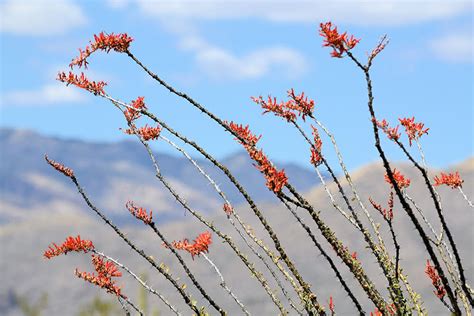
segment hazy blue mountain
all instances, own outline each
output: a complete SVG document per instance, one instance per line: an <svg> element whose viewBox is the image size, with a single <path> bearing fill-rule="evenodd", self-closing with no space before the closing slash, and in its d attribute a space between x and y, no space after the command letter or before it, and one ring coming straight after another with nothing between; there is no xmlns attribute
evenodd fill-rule
<svg viewBox="0 0 474 316"><path fill-rule="evenodd" d="M82 206L73 186L67 178L59 174L46 164L43 157L47 153L52 159L62 162L73 169L76 175L92 198L102 207L111 212L113 217L119 221L127 220L131 217L124 211L123 205L128 198L144 204L160 214L162 220L184 215L178 204L173 201L155 177L149 158L141 144L133 141L126 141L111 143L95 143L72 139L64 139L44 136L31 131L1 128L0 133L0 148L1 154L0 175L1 197L0 222L7 222L16 218L21 219L31 211L37 211L42 207L45 212L48 208L52 213ZM183 156L175 156L160 152L156 156L163 173L179 190L192 206L200 209L205 213L216 212L222 204L207 182ZM265 181L261 174L256 170L245 152L240 152L221 160L252 195L255 200L270 200L274 197L264 186ZM318 179L312 171L293 164L280 163L277 167L284 168L292 181L300 190L305 191L318 184ZM215 179L233 203L237 204L243 201L242 197L219 170L206 161L198 159L198 163Z"/></svg>

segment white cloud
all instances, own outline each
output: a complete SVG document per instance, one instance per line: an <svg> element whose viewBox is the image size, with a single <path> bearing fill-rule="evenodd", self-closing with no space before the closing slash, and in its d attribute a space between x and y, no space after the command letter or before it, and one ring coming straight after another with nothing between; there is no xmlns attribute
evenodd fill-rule
<svg viewBox="0 0 474 316"><path fill-rule="evenodd" d="M199 1L195 0L154 1L142 0L137 0L144 14L169 20L178 19L203 19L207 20L224 19L237 19L254 18L280 22L295 22L314 23L329 20L339 23L344 23L369 26L373 25L400 26L433 20L449 18L472 10L472 3L468 1L456 1L427 0L423 1L395 0L382 1L378 0L352 1L305 1L297 0L293 1L283 0L279 1L271 0L236 1L218 0Z"/></svg>
<svg viewBox="0 0 474 316"><path fill-rule="evenodd" d="M84 93L73 87L67 87L62 84L59 83L47 85L35 90L21 90L6 92L1 98L1 107L20 106L35 106L58 105L69 103L76 103L84 100Z"/></svg>
<svg viewBox="0 0 474 316"><path fill-rule="evenodd" d="M182 49L193 52L198 69L215 79L252 79L264 77L271 72L275 72L282 75L294 78L304 73L306 68L307 63L303 55L292 49L280 46L267 48L261 48L240 56L238 56L226 50L206 42L197 35L188 36L182 38L179 45Z"/></svg>
<svg viewBox="0 0 474 316"><path fill-rule="evenodd" d="M44 36L63 34L72 29L86 24L87 20L82 10L79 6L68 0L8 0L0 4L0 15L1 19L0 26L0 31L17 35Z"/></svg>
<svg viewBox="0 0 474 316"><path fill-rule="evenodd" d="M474 62L473 40L472 33L450 32L452 33L437 38L430 43L430 47L435 56L440 59L446 61L451 62L470 63Z"/></svg>

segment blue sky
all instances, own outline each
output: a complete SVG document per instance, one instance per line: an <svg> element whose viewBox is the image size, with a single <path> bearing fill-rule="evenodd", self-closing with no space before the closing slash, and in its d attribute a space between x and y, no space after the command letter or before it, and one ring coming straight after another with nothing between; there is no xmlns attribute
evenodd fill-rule
<svg viewBox="0 0 474 316"><path fill-rule="evenodd" d="M70 60L77 55L77 49L86 45L93 34L101 32L126 32L134 38L131 51L155 72L178 89L190 95L222 118L248 124L257 134L263 134L261 145L272 159L308 165L309 158L308 149L297 133L283 121L269 116L260 116L260 110L250 101L250 97L270 94L282 99L290 88L304 92L316 101L315 114L334 134L350 169L377 160L366 102L365 84L362 74L349 59L331 59L329 49L321 47L322 40L317 34L318 23L330 20L362 41L353 51L362 61L384 33L390 37L390 44L372 66L377 115L394 123L398 117L415 117L430 128L429 135L423 137L422 144L430 164L440 167L461 161L473 155L473 2L451 1L286 1L149 1L134 0L86 1L35 1L3 0L0 4L1 57L0 124L4 127L26 128L49 135L97 141L114 141L128 138L118 129L125 126L123 119L112 105L73 87L64 87L54 79L59 70L67 70ZM108 81L107 93L127 102L142 95L151 110L178 130L198 141L218 157L222 158L240 149L230 136L183 101L171 95L142 72L125 55L98 53L91 58L87 74L91 79ZM393 145L386 143L387 152L393 160L403 159ZM323 146L324 153L333 161L334 157L326 140ZM163 144L157 144L157 149L171 151Z"/></svg>

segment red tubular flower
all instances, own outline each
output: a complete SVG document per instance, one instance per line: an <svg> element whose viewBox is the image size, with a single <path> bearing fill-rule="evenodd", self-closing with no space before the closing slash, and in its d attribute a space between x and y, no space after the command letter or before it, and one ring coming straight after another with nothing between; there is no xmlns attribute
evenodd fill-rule
<svg viewBox="0 0 474 316"><path fill-rule="evenodd" d="M391 191L389 196L388 205L388 210L384 208L382 208L380 204L378 204L370 197L369 196L369 201L376 210L380 212L380 213L387 221L391 221L393 218L393 212L394 200L394 196L393 191Z"/></svg>
<svg viewBox="0 0 474 316"><path fill-rule="evenodd" d="M264 111L263 114L269 113L270 112L277 116L281 117L285 119L289 122L295 122L297 116L301 116L304 121L307 115L311 115L314 109L315 104L314 100L310 100L301 93L300 95L296 95L293 89L290 89L287 93L290 100L283 102L278 103L276 99L269 96L266 102L260 95L258 98L252 96L251 98L255 103L261 106Z"/></svg>
<svg viewBox="0 0 474 316"><path fill-rule="evenodd" d="M189 243L188 238L177 242L173 241L171 245L176 249L188 251L191 255L194 261L194 256L209 252L209 246L212 242L212 237L210 232L207 231L197 236L192 245Z"/></svg>
<svg viewBox="0 0 474 316"><path fill-rule="evenodd" d="M78 252L82 251L86 253L94 249L94 246L91 240L82 240L79 234L77 237L69 236L59 247L56 243L52 243L44 253L44 257L48 259L58 256L62 254L66 254L73 251Z"/></svg>
<svg viewBox="0 0 474 316"><path fill-rule="evenodd" d="M446 292L439 276L438 273L434 267L430 265L430 261L428 259L427 262L425 272L427 276L431 279L432 283L432 284L435 288L434 292L436 296L440 299L441 299L445 296Z"/></svg>
<svg viewBox="0 0 474 316"><path fill-rule="evenodd" d="M237 124L233 122L225 122L231 130L238 134L241 138L245 140L246 144L241 142L238 138L237 140L240 142L245 146L255 146L260 139L262 135L258 136L254 135L249 129L248 125L244 127L242 124Z"/></svg>
<svg viewBox="0 0 474 316"><path fill-rule="evenodd" d="M132 215L138 219L143 221L146 224L150 224L153 222L152 215L152 211L149 212L149 215L146 209L139 207L138 207L131 201L126 202L126 207Z"/></svg>
<svg viewBox="0 0 474 316"><path fill-rule="evenodd" d="M73 170L67 167L66 167L60 163L53 160L49 159L47 155L44 155L45 159L49 165L50 165L58 171L62 173L66 176L71 178L74 177L74 173Z"/></svg>
<svg viewBox="0 0 474 316"><path fill-rule="evenodd" d="M335 309L334 311L335 306L333 301L333 297L331 296L330 295L329 304L329 309L333 315L335 313Z"/></svg>
<svg viewBox="0 0 474 316"><path fill-rule="evenodd" d="M81 272L76 268L75 272L76 276L90 283L98 286L105 289L109 293L111 293L123 298L127 298L121 292L121 288L117 286L114 280L112 280L112 277L121 277L122 274L114 263L110 261L104 261L101 257L93 255L92 258L92 262L98 275L93 274L95 273Z"/></svg>
<svg viewBox="0 0 474 316"><path fill-rule="evenodd" d="M314 143L314 147L311 148L311 156L310 161L313 165L318 166L322 161L321 148L322 150L322 141L319 135L317 128L311 125L313 132Z"/></svg>
<svg viewBox="0 0 474 316"><path fill-rule="evenodd" d="M59 72L57 78L58 81L65 82L67 86L71 84L86 90L96 95L101 95L105 94L104 87L108 84L103 81L95 82L97 81L91 81L87 78L86 78L84 72L79 76L71 72L70 71L68 75L64 72Z"/></svg>
<svg viewBox="0 0 474 316"><path fill-rule="evenodd" d="M428 134L428 132L429 128L423 129L424 128L424 124L420 122L416 123L414 122L415 118L413 117L411 118L407 118L399 119L401 125L405 127L405 130L408 137L410 146L412 145L412 141L415 140L419 139L423 134Z"/></svg>
<svg viewBox="0 0 474 316"><path fill-rule="evenodd" d="M148 125L144 125L146 126L137 129L135 127L128 129L125 130L125 133L130 134L136 134L140 136L145 141L153 140L158 139L162 129L159 125L155 127L149 127Z"/></svg>
<svg viewBox="0 0 474 316"><path fill-rule="evenodd" d="M242 140L236 138L244 147L249 154L250 158L256 162L256 166L265 177L267 181L266 185L268 189L276 193L281 191L288 181L284 170L277 170L271 163L263 152L263 150L258 150L254 147L260 138L251 133L248 126L239 125L232 122L228 123L226 122L229 128L237 134Z"/></svg>
<svg viewBox="0 0 474 316"><path fill-rule="evenodd" d="M292 89L288 90L287 93L290 98L295 102L294 107L293 109L297 111L300 116L302 117L303 121L305 121L306 116L310 116L313 113L315 105L315 101L306 97L305 96L303 91L300 95L295 94L293 87Z"/></svg>
<svg viewBox="0 0 474 316"><path fill-rule="evenodd" d="M233 213L233 208L229 203L225 203L223 206L223 209L224 211L227 215L229 218Z"/></svg>
<svg viewBox="0 0 474 316"><path fill-rule="evenodd" d="M79 50L80 53L78 57L74 58L70 64L71 69L76 64L79 68L83 66L87 69L87 58L93 53L98 50L102 50L108 53L112 50L123 53L127 51L131 42L134 40L125 33L121 34L113 34L115 33L107 34L102 32L98 35L94 35L94 42L90 41L90 46L88 45L84 50L80 49Z"/></svg>
<svg viewBox="0 0 474 316"><path fill-rule="evenodd" d="M399 139L401 135L398 131L399 126L398 125L394 128L390 128L389 124L388 123L384 118L382 121L375 121L377 126L385 133L390 140L397 140Z"/></svg>
<svg viewBox="0 0 474 316"><path fill-rule="evenodd" d="M434 179L434 184L435 186L446 185L452 188L453 189L458 188L462 188L462 185L464 181L460 176L458 171L455 172L457 173L452 173L446 174L442 172L441 172L440 176L435 176Z"/></svg>
<svg viewBox="0 0 474 316"><path fill-rule="evenodd" d="M360 40L361 39L356 39L351 35L349 39L346 32L339 34L337 27L333 26L331 22L320 23L320 30L319 34L324 38L323 47L330 47L334 50L331 53L331 57L342 58L343 54L355 47Z"/></svg>
<svg viewBox="0 0 474 316"><path fill-rule="evenodd" d="M144 102L144 97L138 97L137 99L132 101L129 105L133 108L126 108L124 112L125 117L128 123L132 123L133 121L137 119L141 116L139 112L141 109L146 110L147 108Z"/></svg>
<svg viewBox="0 0 474 316"><path fill-rule="evenodd" d="M410 179L406 178L398 171L397 172L396 168L392 171L395 181L401 190L402 189L407 188L410 184ZM386 174L385 177L385 181L391 185L393 188L393 186L388 176L388 174Z"/></svg>

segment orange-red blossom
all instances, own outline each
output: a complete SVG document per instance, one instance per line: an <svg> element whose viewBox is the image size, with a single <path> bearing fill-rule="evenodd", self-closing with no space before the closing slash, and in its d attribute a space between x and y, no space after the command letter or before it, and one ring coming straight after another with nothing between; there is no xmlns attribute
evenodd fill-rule
<svg viewBox="0 0 474 316"><path fill-rule="evenodd" d="M97 276L93 273L83 272L79 271L76 267L75 272L76 276L90 283L98 286L105 289L109 293L111 293L121 297L126 298L121 292L121 288L117 286L114 280L112 280L112 277L121 277L122 273L118 269L116 265L112 261L105 260L98 256L92 255L92 262L97 273Z"/></svg>
<svg viewBox="0 0 474 316"><path fill-rule="evenodd" d="M285 170L277 170L271 163L262 150L256 150L255 145L262 136L257 136L251 133L248 126L244 126L231 122L227 123L228 127L238 135L242 140L235 138L244 146L252 160L256 162L256 167L265 177L267 181L266 185L268 189L276 193L280 192L287 183L288 179L284 171Z"/></svg>
<svg viewBox="0 0 474 316"><path fill-rule="evenodd" d="M360 40L355 38L351 35L349 38L346 32L340 34L335 26L333 28L332 22L320 23L320 30L319 34L324 38L323 47L330 47L334 50L331 53L331 57L342 58L343 54L355 47Z"/></svg>
<svg viewBox="0 0 474 316"><path fill-rule="evenodd" d="M170 245L176 249L184 250L190 253L194 260L194 256L209 252L209 246L212 242L211 232L206 231L197 236L192 245L187 238L181 241L173 241Z"/></svg>
<svg viewBox="0 0 474 316"><path fill-rule="evenodd" d="M99 34L94 36L94 42L90 41L90 47L89 45L83 50L79 48L79 56L73 59L69 66L72 68L76 65L79 67L85 66L83 67L87 68L87 58L93 53L98 50L103 50L107 52L113 50L117 52L126 52L129 46L133 39L125 33L121 34L113 34L115 33L107 34L103 32Z"/></svg>
<svg viewBox="0 0 474 316"><path fill-rule="evenodd" d="M153 221L152 210L148 213L146 209L136 206L133 201L129 201L126 203L126 207L132 215L138 219L142 220L145 224L151 224Z"/></svg>
<svg viewBox="0 0 474 316"><path fill-rule="evenodd" d="M58 256L62 254L66 254L69 252L78 252L82 251L86 253L94 249L93 243L89 240L82 240L79 234L77 237L68 236L65 241L59 246L55 243L52 243L44 253L44 257L48 259Z"/></svg>
<svg viewBox="0 0 474 316"><path fill-rule="evenodd" d="M410 179L401 174L395 167L392 172L393 174L394 179L400 189L402 189L407 188L410 184ZM388 176L388 174L386 174L385 177L385 181L391 185L393 188L393 186Z"/></svg>
<svg viewBox="0 0 474 316"><path fill-rule="evenodd" d="M456 173L450 173L446 174L442 172L439 176L435 176L434 179L434 184L435 186L446 185L452 188L453 189L458 188L462 188L462 185L464 181L460 176L458 171L454 172Z"/></svg>
<svg viewBox="0 0 474 316"><path fill-rule="evenodd" d="M105 94L104 87L108 84L103 81L92 81L87 78L84 73L79 76L70 71L67 75L65 72L59 72L57 78L60 81L66 83L67 86L71 84L83 89L87 90L95 95L101 95Z"/></svg>
<svg viewBox="0 0 474 316"><path fill-rule="evenodd" d="M49 164L58 171L62 173L66 176L69 177L73 177L74 175L74 174L73 170L67 167L66 167L62 164L51 159L46 155L44 157L48 164Z"/></svg>

